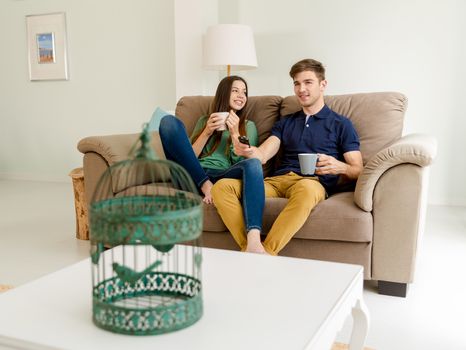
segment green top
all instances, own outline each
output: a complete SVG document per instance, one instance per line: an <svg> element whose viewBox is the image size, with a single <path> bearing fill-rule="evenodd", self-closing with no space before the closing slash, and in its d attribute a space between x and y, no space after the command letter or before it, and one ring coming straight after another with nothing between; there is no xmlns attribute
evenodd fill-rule
<svg viewBox="0 0 466 350"><path fill-rule="evenodd" d="M201 166L206 169L210 169L223 170L228 168L232 165L244 159L244 157L239 156L234 153L232 143L230 146L230 150L226 154L227 141L230 136L230 132L227 130L222 132L222 135L220 143L216 150L210 155L202 158L201 155L210 151L213 145L213 139L209 140L204 147L199 159ZM254 122L248 120L246 123L246 133L249 139L251 146L258 146L258 136L256 127ZM193 135L203 129L208 119L208 116L202 116L196 124L192 134ZM191 143L192 141L192 136L191 137Z"/></svg>

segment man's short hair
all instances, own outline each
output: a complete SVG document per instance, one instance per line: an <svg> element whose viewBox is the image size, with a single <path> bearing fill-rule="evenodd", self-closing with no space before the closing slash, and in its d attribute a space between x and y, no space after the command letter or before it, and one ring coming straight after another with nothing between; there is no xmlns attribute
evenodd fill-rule
<svg viewBox="0 0 466 350"><path fill-rule="evenodd" d="M303 59L296 63L292 66L289 73L292 79L299 73L303 72L304 71L310 71L314 72L319 80L320 81L324 80L325 78L325 69L321 62L318 61L313 59Z"/></svg>

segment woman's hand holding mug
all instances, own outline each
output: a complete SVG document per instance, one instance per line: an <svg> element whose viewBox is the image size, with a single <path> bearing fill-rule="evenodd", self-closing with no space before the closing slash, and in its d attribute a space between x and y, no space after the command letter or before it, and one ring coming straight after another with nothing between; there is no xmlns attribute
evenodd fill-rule
<svg viewBox="0 0 466 350"><path fill-rule="evenodd" d="M228 117L226 119L225 123L230 133L232 139L236 139L239 135L239 125L240 119L232 109L229 113Z"/></svg>
<svg viewBox="0 0 466 350"><path fill-rule="evenodd" d="M225 130L225 121L228 116L228 112L215 112L210 115L210 116L207 122L206 129L207 131L208 129L208 134L211 135L214 131L218 130L220 131Z"/></svg>

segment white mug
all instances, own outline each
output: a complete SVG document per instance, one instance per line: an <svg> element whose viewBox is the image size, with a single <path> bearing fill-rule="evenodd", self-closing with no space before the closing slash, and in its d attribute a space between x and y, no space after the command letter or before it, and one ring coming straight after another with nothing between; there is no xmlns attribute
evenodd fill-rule
<svg viewBox="0 0 466 350"><path fill-rule="evenodd" d="M314 175L317 161L318 159L318 155L314 153L300 153L298 155L301 172L304 175Z"/></svg>
<svg viewBox="0 0 466 350"><path fill-rule="evenodd" d="M215 130L222 131L226 130L226 126L225 122L227 117L229 116L229 112L216 112L215 115L222 118L221 121L224 123Z"/></svg>

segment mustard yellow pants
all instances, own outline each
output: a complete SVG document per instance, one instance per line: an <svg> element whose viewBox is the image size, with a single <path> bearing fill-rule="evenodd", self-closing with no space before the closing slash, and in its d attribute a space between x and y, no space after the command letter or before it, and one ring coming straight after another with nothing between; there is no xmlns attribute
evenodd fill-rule
<svg viewBox="0 0 466 350"><path fill-rule="evenodd" d="M263 243L265 249L269 254L277 255L303 225L307 219L312 209L321 201L325 199L325 190L316 177L303 177L292 172L278 176L268 177L264 179L265 193L266 197L288 198L288 203L277 218ZM243 252L246 248L247 242L243 212L241 205L241 180L224 178L216 182L212 189L213 200L219 214L235 240Z"/></svg>

